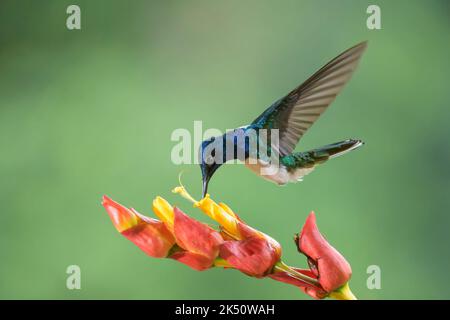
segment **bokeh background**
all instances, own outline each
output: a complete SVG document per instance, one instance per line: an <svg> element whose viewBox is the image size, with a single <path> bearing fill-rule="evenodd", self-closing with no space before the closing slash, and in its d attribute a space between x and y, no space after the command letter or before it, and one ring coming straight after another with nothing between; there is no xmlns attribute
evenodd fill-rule
<svg viewBox="0 0 450 320"><path fill-rule="evenodd" d="M352 290L361 299L450 299L450 142L450 92L448 88L450 44L449 1L375 1L382 9L382 31L366 29L366 7L374 1L196 1L5 1L0 3L0 205L0 298L81 299L309 299L295 287L267 279L258 281L231 270L193 271L175 261L151 259L117 233L100 203L104 193L151 216L151 200L159 194L197 218L204 219L190 204L169 191L176 185L179 171L184 170L184 183L197 198L201 192L200 171L196 165L174 165L171 161L171 132L177 128L193 129L193 120L203 120L204 128L229 129L248 123L274 101L288 92L338 53L363 40L369 40L369 48L351 82L296 148L302 150L353 137L363 139L367 144L359 150L321 166L301 183L280 188L262 180L242 166L226 166L217 172L209 187L214 199L226 202L251 224L273 236L283 245L285 260L292 265L307 266L304 258L296 252L292 239L312 209L317 213L320 230L347 258L353 266ZM82 8L82 30L66 30L66 7L74 2ZM382 290L369 290L366 285L368 265L379 265L382 273ZM67 265L80 265L82 290L66 289Z"/></svg>

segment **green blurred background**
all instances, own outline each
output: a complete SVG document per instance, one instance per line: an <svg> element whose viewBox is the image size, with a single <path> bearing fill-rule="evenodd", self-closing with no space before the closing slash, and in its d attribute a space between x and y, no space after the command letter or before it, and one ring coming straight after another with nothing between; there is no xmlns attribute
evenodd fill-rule
<svg viewBox="0 0 450 320"><path fill-rule="evenodd" d="M450 43L449 1L120 1L10 1L0 3L0 170L1 224L0 241L0 298L113 299L309 299L295 287L267 279L257 280L231 270L194 271L173 261L149 258L117 233L100 203L103 194L151 216L151 200L159 194L197 218L204 219L187 202L170 192L181 170L186 170L182 181L197 198L201 192L200 173L197 165L176 166L170 161L172 131L177 128L193 129L193 120L203 120L204 128L229 129L248 123L274 101L288 92L338 53L363 40L369 40L369 48L350 84L297 147L302 150L353 137L362 139L367 143L362 149L327 163L299 183L281 188L262 180L242 166L226 166L218 171L209 187L215 200L226 202L253 226L266 232L283 244L285 260L292 265L307 266L304 257L298 254L292 240L311 209L316 211L321 232L346 256L353 268L352 289L360 299L450 298L450 212L450 93L448 86ZM74 2L82 8L82 30L66 30L66 7ZM382 31L366 29L367 5L379 4L382 15ZM81 290L66 289L66 267L73 264L81 266ZM382 273L382 290L369 290L366 285L368 265L379 265Z"/></svg>

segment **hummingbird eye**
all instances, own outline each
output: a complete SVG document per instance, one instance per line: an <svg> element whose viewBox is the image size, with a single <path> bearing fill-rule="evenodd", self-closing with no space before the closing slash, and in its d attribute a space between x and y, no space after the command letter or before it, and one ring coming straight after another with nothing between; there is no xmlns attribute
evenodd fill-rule
<svg viewBox="0 0 450 320"><path fill-rule="evenodd" d="M214 158L211 154L207 156L205 160L205 161L208 165L212 165L214 162Z"/></svg>

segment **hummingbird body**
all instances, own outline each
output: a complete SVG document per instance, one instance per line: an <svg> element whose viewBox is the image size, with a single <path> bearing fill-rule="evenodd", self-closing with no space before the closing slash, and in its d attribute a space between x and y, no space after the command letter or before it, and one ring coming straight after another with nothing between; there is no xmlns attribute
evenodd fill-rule
<svg viewBox="0 0 450 320"><path fill-rule="evenodd" d="M210 178L222 164L235 159L242 161L249 169L265 179L274 182L279 185L300 181L306 175L313 171L317 165L325 162L329 159L342 155L363 145L363 141L356 139L349 139L304 152L294 152L295 147L301 138L333 101L350 78L358 63L367 44L363 42L347 50L328 63L307 80L284 97L274 103L249 125L235 129L219 137L213 137L202 142L200 149L202 177L203 181L203 196L205 196Z"/></svg>
<svg viewBox="0 0 450 320"><path fill-rule="evenodd" d="M261 157L258 155L257 159L252 159L252 162L248 156L244 162L247 168L248 168L256 174L267 180L275 183L279 185L284 185L288 183L295 183L303 180L303 177L307 175L313 171L317 165L324 163L328 160L342 155L363 145L363 141L359 140L349 139L304 152L296 152L279 158L279 163L275 164L270 162L265 156ZM273 174L262 174L264 168L268 172L273 172Z"/></svg>

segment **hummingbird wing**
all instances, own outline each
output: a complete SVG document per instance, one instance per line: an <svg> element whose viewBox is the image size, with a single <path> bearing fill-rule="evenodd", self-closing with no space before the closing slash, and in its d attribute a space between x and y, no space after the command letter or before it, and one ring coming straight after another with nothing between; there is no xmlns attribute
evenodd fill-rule
<svg viewBox="0 0 450 320"><path fill-rule="evenodd" d="M284 156L292 153L298 142L305 133L334 100L350 78L358 63L367 45L367 42L362 42L344 52L329 62L307 80L284 97L274 103L257 118L251 124L261 128L270 129L279 129L279 146L276 146L280 155Z"/></svg>

